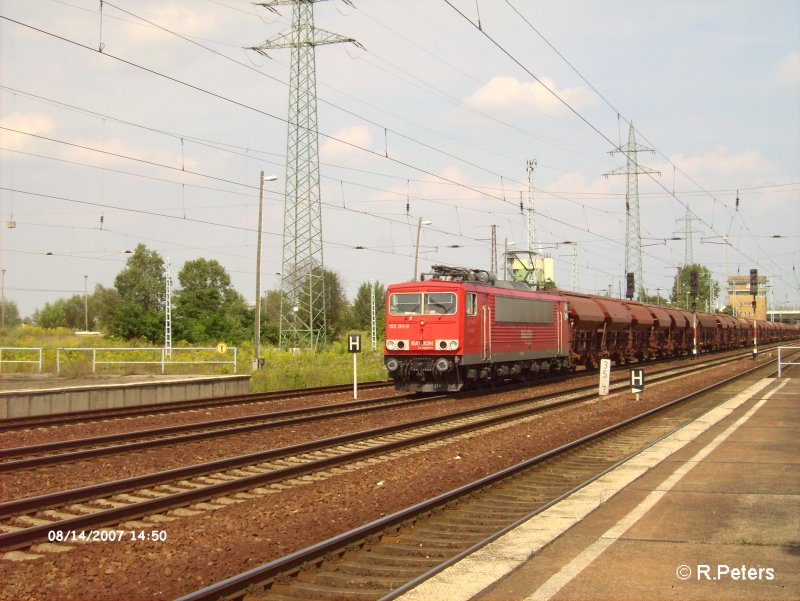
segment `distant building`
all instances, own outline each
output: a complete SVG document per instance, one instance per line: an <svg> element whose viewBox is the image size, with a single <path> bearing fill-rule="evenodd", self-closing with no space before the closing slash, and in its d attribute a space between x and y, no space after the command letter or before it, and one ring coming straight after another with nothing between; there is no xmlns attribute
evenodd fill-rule
<svg viewBox="0 0 800 601"><path fill-rule="evenodd" d="M750 280L749 276L737 276L727 276L727 304L733 307L735 316L766 320L767 316L767 284L768 280L766 276L759 275L757 279L758 283L757 292L755 299L756 304L754 309L752 304L753 298L750 292Z"/></svg>
<svg viewBox="0 0 800 601"><path fill-rule="evenodd" d="M554 281L554 268L552 256L536 254L528 257L521 256L523 251L518 251L515 253L509 253L508 262L508 278L515 281L528 281L530 284L535 282L541 285L548 280ZM535 263L535 268L531 265Z"/></svg>

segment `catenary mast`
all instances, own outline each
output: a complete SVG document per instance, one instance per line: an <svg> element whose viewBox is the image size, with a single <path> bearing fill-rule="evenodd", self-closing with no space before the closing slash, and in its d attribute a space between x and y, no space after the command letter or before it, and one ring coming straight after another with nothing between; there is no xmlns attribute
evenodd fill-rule
<svg viewBox="0 0 800 601"><path fill-rule="evenodd" d="M627 146L617 148L611 153L624 153L627 158L625 167L619 168L605 175L616 175L625 174L627 178L626 197L626 236L625 273L633 273L638 297L642 299L645 291L643 277L643 270L641 244L640 210L639 201L638 174L651 174L657 172L639 164L637 154L641 152L654 152L652 149L637 145L633 123L630 124Z"/></svg>
<svg viewBox="0 0 800 601"><path fill-rule="evenodd" d="M320 348L326 344L326 327L323 250L315 62L315 47L321 45L356 41L345 37L314 27L313 5L320 0L271 0L256 4L275 12L278 6L292 6L292 26L290 30L279 34L252 49L266 56L269 50L291 48L284 218L281 279L281 293L280 346L284 348Z"/></svg>

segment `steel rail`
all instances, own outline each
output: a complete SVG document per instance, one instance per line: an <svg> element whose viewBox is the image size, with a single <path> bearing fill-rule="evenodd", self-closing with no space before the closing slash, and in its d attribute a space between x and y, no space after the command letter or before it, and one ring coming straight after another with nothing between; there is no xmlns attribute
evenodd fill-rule
<svg viewBox="0 0 800 601"><path fill-rule="evenodd" d="M107 409L98 409L38 416L0 420L0 432L29 428L39 428L85 421L102 420L143 415L165 413L244 403L252 403L279 399L303 397L318 394L329 394L352 391L352 383L348 384L299 389L293 389L200 399L193 399L160 403L152 403L130 407ZM392 386L390 381L372 381L358 384L359 388L364 390ZM20 391L21 395L31 391ZM55 392L62 389L51 389Z"/></svg>
<svg viewBox="0 0 800 601"><path fill-rule="evenodd" d="M229 418L136 431L132 431L89 438L68 440L4 449L0 455L5 461L0 461L0 473L17 469L37 467L109 454L195 441L207 438L236 434L297 424L316 420L353 415L373 411L389 409L432 401L443 397L409 398L414 395L405 395L354 401L337 405L317 405L313 407ZM14 461L14 457L74 449L93 445L93 448L57 454L30 457Z"/></svg>
<svg viewBox="0 0 800 601"><path fill-rule="evenodd" d="M334 407L324 405L275 413L270 417L287 418L280 421L268 421L260 423L246 423L265 419L264 415L246 416L139 431L122 433L84 439L78 439L11 448L3 451L2 456L10 460L0 461L0 473L86 459L111 454L191 442L208 438L238 434L302 423L401 407L446 398L447 394L415 398L398 399L396 403L391 402L392 397L351 402ZM727 363L737 359L729 357L717 357L700 364L668 368L651 375L650 382L657 381L664 377L671 377L670 372L677 370L687 370ZM546 393L545 395L528 397L498 404L494 408L550 398L565 393ZM80 448L88 445L101 445L96 447L49 455L36 456L14 460L12 457ZM571 392L587 391L595 389L593 384L573 388ZM621 380L616 380L612 386L612 391L622 387ZM479 393L467 393L471 398ZM124 443L111 446L116 442ZM156 437L145 440L137 439Z"/></svg>
<svg viewBox="0 0 800 601"><path fill-rule="evenodd" d="M77 530L114 524L168 508L176 508L223 495L255 488L277 481L390 452L406 447L424 444L429 441L446 438L582 401L595 398L594 391L564 399L486 418L480 421L464 423L409 438L392 441L338 455L220 483L96 512L0 535L0 548L9 549L24 547L46 536L48 532ZM75 503L109 496L216 472L224 471L364 440L427 427L474 416L498 409L483 407L398 425L383 427L226 459L53 493L21 499L0 504L0 519L33 510L38 511L68 503ZM521 404L542 401L541 396L510 401L505 408ZM679 377L687 369L679 369L677 374L665 375L661 379Z"/></svg>
<svg viewBox="0 0 800 601"><path fill-rule="evenodd" d="M656 414L744 377L767 366L762 364L746 371L612 425L480 479L323 541L181 597L176 601L217 601L223 599L241 599L273 582L279 575L296 573L306 567L324 562L326 558L340 554L342 549L361 545L382 533L396 531L408 523L413 523L419 516L427 514L527 469L620 430ZM488 544L531 517L595 480L614 467L634 456L665 437L669 432L636 452L619 461L547 504L489 537L383 597L379 601L390 601L464 557Z"/></svg>

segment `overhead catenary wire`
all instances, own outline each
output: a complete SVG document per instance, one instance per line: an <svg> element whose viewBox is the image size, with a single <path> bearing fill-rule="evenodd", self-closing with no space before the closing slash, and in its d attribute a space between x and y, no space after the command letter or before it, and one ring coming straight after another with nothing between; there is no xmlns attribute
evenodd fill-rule
<svg viewBox="0 0 800 601"><path fill-rule="evenodd" d="M450 0L443 0L448 6L471 25L503 54L524 71L539 84L560 103L612 147L616 147L614 142L603 132L560 95L541 79L483 28L478 26L470 17L453 5ZM690 211L690 207L651 174L647 174L649 178L673 198ZM744 258L754 263L758 262L755 258L750 256L739 247L733 248ZM698 220L713 232L719 234L715 228L703 218L698 215ZM643 135L642 137L647 143L657 149L655 145ZM703 188L687 175L687 179L702 189ZM611 104L589 84L603 99L607 103L613 108ZM666 158L671 165L672 163L663 153L657 150L662 157ZM632 160L638 167L640 167L634 157ZM763 248L756 242L758 247L763 253ZM744 227L749 230L749 226L743 222ZM712 194L712 199L716 202L718 201ZM617 115L621 117L621 113L616 111ZM585 80L580 73L580 77Z"/></svg>
<svg viewBox="0 0 800 601"><path fill-rule="evenodd" d="M442 185L448 185L459 186L459 183L455 181L451 182L444 182L440 181L441 186ZM586 231L593 235L593 232L591 232L590 228L587 227ZM488 190L487 189L486 187L481 187L480 189L484 191ZM494 196L496 197L500 197L503 195L499 194L495 194ZM501 198L495 198L498 200L502 202ZM510 179L511 178L506 178L506 183L508 183L508 179ZM404 176L400 176L404 179L406 179L406 177ZM335 178L337 181L341 178ZM589 208L591 209L595 208L590 206ZM356 183L355 185L361 185L357 183ZM348 205L350 204L348 201ZM582 205L585 206L587 205Z"/></svg>

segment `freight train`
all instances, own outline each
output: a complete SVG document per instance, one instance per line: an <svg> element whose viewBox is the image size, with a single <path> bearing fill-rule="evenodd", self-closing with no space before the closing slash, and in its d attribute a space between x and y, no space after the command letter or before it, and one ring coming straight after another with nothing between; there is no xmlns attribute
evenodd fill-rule
<svg viewBox="0 0 800 601"><path fill-rule="evenodd" d="M513 379L530 379L573 372L580 366L592 370L603 357L622 364L749 346L764 343L800 338L800 326L717 315L561 290L536 291L524 282L498 280L490 272L474 269L433 266L431 274L426 274L421 281L394 284L387 288L384 362L398 389L422 392L457 391L469 386Z"/></svg>

